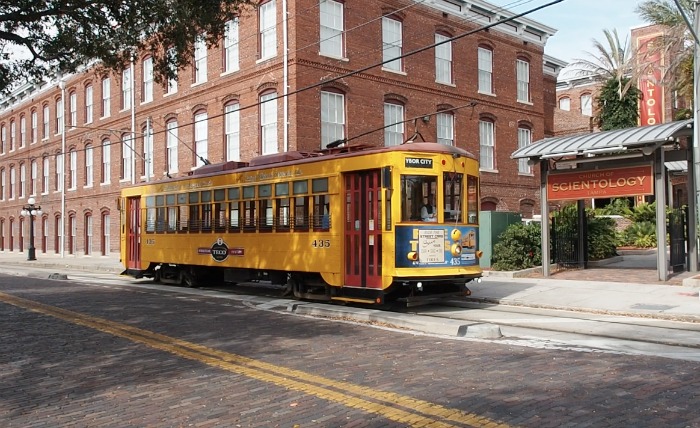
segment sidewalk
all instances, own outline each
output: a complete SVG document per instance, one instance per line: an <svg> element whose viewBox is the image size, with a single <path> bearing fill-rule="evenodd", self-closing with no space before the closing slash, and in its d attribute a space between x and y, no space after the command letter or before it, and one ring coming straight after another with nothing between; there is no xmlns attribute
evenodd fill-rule
<svg viewBox="0 0 700 428"><path fill-rule="evenodd" d="M481 283L470 283L469 287L472 291L471 299L488 303L620 315L682 320L700 323L700 280L692 278L696 274L687 272L673 277L673 281L658 282L655 268L655 255L627 256L609 265L583 270L570 270L555 274L547 278L538 277L516 278L497 276L495 272L486 274ZM73 271L87 271L120 274L124 269L117 254L106 256L75 256L37 253L35 262L26 260L26 253L0 251L0 267L11 265L28 266L45 269L53 269L57 273L69 273Z"/></svg>

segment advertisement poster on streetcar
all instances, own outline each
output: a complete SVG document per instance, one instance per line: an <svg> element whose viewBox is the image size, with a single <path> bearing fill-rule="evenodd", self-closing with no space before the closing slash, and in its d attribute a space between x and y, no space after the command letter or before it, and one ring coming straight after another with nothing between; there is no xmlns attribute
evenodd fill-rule
<svg viewBox="0 0 700 428"><path fill-rule="evenodd" d="M449 267L478 265L476 254L478 238L476 227L443 225L439 226L433 225L422 226L396 226L396 267Z"/></svg>

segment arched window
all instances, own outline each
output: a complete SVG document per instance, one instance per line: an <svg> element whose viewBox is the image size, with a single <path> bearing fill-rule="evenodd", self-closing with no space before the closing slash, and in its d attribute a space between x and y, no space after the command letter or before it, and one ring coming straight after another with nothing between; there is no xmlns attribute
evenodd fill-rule
<svg viewBox="0 0 700 428"><path fill-rule="evenodd" d="M178 125L176 120L172 119L166 122L166 131L167 129L166 137L166 172L169 174L173 174L178 172Z"/></svg>
<svg viewBox="0 0 700 428"><path fill-rule="evenodd" d="M517 101L526 103L530 103L530 65L529 61L524 58L518 58L516 61L517 94Z"/></svg>
<svg viewBox="0 0 700 428"><path fill-rule="evenodd" d="M131 179L133 175L132 166L132 156L133 142L130 134L126 133L122 135L121 154L121 173L120 178L123 180L127 180Z"/></svg>
<svg viewBox="0 0 700 428"><path fill-rule="evenodd" d="M448 84L453 84L452 71L452 41L448 41L451 37L445 34L437 33L435 35L435 44L443 43L435 47L435 54L436 82Z"/></svg>
<svg viewBox="0 0 700 428"><path fill-rule="evenodd" d="M259 112L260 116L260 129L262 154L264 155L277 153L279 152L277 130L277 92L275 91L261 93L260 100Z"/></svg>
<svg viewBox="0 0 700 428"><path fill-rule="evenodd" d="M479 136L480 158L479 164L481 169L490 170L496 170L495 159L495 121L489 117L482 117L479 121Z"/></svg>
<svg viewBox="0 0 700 428"><path fill-rule="evenodd" d="M436 116L437 128L437 142L445 145L454 146L454 114L450 111L439 112Z"/></svg>
<svg viewBox="0 0 700 428"><path fill-rule="evenodd" d="M478 92L486 94L493 94L492 78L493 64L493 50L489 46L483 45L478 46Z"/></svg>
<svg viewBox="0 0 700 428"><path fill-rule="evenodd" d="M592 98L591 94L583 94L580 98L581 111L582 115L587 116L592 116Z"/></svg>
<svg viewBox="0 0 700 428"><path fill-rule="evenodd" d="M383 61L388 61L383 64L383 68L388 70L399 71L403 71L403 63L401 58L399 58L402 54L402 22L392 15L393 16L382 16L382 31L383 53ZM397 59L390 61L393 58Z"/></svg>
<svg viewBox="0 0 700 428"><path fill-rule="evenodd" d="M226 154L226 161L240 161L240 115L239 110L240 106L239 102L236 100L227 103L224 107L225 118L224 121L225 148Z"/></svg>
<svg viewBox="0 0 700 428"><path fill-rule="evenodd" d="M559 99L559 109L565 111L570 111L570 98L568 97L563 97Z"/></svg>
<svg viewBox="0 0 700 428"><path fill-rule="evenodd" d="M329 143L337 140L341 140L345 138L345 95L342 93L332 88L328 88L321 91L321 148L323 149L327 147Z"/></svg>
<svg viewBox="0 0 700 428"><path fill-rule="evenodd" d="M194 138L195 158L193 164L196 168L205 164L204 160L208 160L208 116L206 110L198 110L194 115Z"/></svg>
<svg viewBox="0 0 700 428"><path fill-rule="evenodd" d="M94 168L94 164L93 149L92 145L88 143L85 147L84 154L85 159L84 170L84 187L92 187L93 183Z"/></svg>
<svg viewBox="0 0 700 428"><path fill-rule="evenodd" d="M85 255L91 255L93 251L93 228L92 213L90 212L85 213L84 222L85 235L84 237L85 247L84 251Z"/></svg>
<svg viewBox="0 0 700 428"><path fill-rule="evenodd" d="M109 139L104 139L101 144L102 150L101 176L101 183L106 184L110 182L111 158L111 143Z"/></svg>
<svg viewBox="0 0 700 428"><path fill-rule="evenodd" d="M396 146L402 144L404 140L404 105L394 100L385 100L384 105L384 142L385 146Z"/></svg>
<svg viewBox="0 0 700 428"><path fill-rule="evenodd" d="M532 140L532 132L530 128L524 125L519 125L518 130L518 149L525 147L531 144ZM518 161L518 172L522 174L532 174L532 167L528 163L528 158L519 158Z"/></svg>
<svg viewBox="0 0 700 428"><path fill-rule="evenodd" d="M259 36L259 45L260 59L265 59L273 57L277 55L277 46L276 23L277 19L276 6L276 0L271 0L267 1L262 1L258 8Z"/></svg>

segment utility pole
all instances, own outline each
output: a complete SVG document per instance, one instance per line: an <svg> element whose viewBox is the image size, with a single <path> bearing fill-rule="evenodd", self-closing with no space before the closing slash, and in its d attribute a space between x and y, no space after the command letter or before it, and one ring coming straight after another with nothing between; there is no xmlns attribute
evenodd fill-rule
<svg viewBox="0 0 700 428"><path fill-rule="evenodd" d="M698 210L700 207L700 44L697 39L697 34L700 34L700 1L695 1L694 16L692 29L694 45L693 72L694 94L693 106L694 114L693 129L692 152L693 161L692 172L695 194L694 196L695 202L694 210L689 212L695 217L687 220L693 222L694 227L690 227L689 231L693 230L697 233L689 233L689 249L690 255L689 259L690 265L688 270L692 272L697 272L698 255L697 228L700 223L700 218L698 218Z"/></svg>

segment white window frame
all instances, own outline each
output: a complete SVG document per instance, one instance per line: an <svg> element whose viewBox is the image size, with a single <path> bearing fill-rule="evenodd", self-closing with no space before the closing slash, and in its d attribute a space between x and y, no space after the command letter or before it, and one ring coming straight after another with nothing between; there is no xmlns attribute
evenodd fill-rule
<svg viewBox="0 0 700 428"><path fill-rule="evenodd" d="M85 255L91 255L93 251L93 216L88 214L89 215L85 215L85 232L86 237L85 248Z"/></svg>
<svg viewBox="0 0 700 428"><path fill-rule="evenodd" d="M77 187L77 151L72 149L69 153L69 161L70 175L69 186L68 190L75 190Z"/></svg>
<svg viewBox="0 0 700 428"><path fill-rule="evenodd" d="M239 62L240 58L239 45L239 22L237 18L226 23L224 41L224 73L228 73L238 71L240 67Z"/></svg>
<svg viewBox="0 0 700 428"><path fill-rule="evenodd" d="M195 43L194 52L194 84L199 84L203 83L207 81L207 48L204 36L201 36L196 39Z"/></svg>
<svg viewBox="0 0 700 428"><path fill-rule="evenodd" d="M30 144L35 144L38 140L38 114L36 110L35 110L31 112L31 140Z"/></svg>
<svg viewBox="0 0 700 428"><path fill-rule="evenodd" d="M438 143L450 146L454 146L454 115L450 113L439 113L436 115L437 131L437 138Z"/></svg>
<svg viewBox="0 0 700 428"><path fill-rule="evenodd" d="M516 63L517 87L517 101L524 103L530 103L530 90L529 86L530 82L530 69L529 71L530 66L529 62L517 58Z"/></svg>
<svg viewBox="0 0 700 428"><path fill-rule="evenodd" d="M36 196L37 187L38 165L36 159L33 159L30 164L30 196Z"/></svg>
<svg viewBox="0 0 700 428"><path fill-rule="evenodd" d="M0 153L4 154L6 149L7 139L7 130L4 124L2 127L0 127Z"/></svg>
<svg viewBox="0 0 700 428"><path fill-rule="evenodd" d="M448 41L450 37L437 33L435 35L435 44L445 42L435 47L435 70L436 82L446 84L453 84L452 73L452 42Z"/></svg>
<svg viewBox="0 0 700 428"><path fill-rule="evenodd" d="M15 168L15 167L11 165L9 175L10 175L9 182L10 180L9 193L9 200L14 200L15 198L16 175Z"/></svg>
<svg viewBox="0 0 700 428"><path fill-rule="evenodd" d="M106 78L102 80L102 118L110 117L111 113L111 85L110 78Z"/></svg>
<svg viewBox="0 0 700 428"><path fill-rule="evenodd" d="M478 47L478 92L491 95L493 92L493 51L483 47Z"/></svg>
<svg viewBox="0 0 700 428"><path fill-rule="evenodd" d="M202 159L208 159L208 116L206 112L198 113L194 116L194 144L196 157L195 162L195 166L198 167L205 165Z"/></svg>
<svg viewBox="0 0 700 428"><path fill-rule="evenodd" d="M262 151L263 155L278 153L277 118L277 93L273 92L260 97L260 115Z"/></svg>
<svg viewBox="0 0 700 428"><path fill-rule="evenodd" d="M0 200L5 200L6 179L6 171L4 168L0 169Z"/></svg>
<svg viewBox="0 0 700 428"><path fill-rule="evenodd" d="M403 62L402 58L398 58L402 55L402 22L388 17L382 17L382 33L383 53L382 57L384 63L382 67L383 69L400 72L403 71ZM392 61L388 61L394 58L396 58Z"/></svg>
<svg viewBox="0 0 700 428"><path fill-rule="evenodd" d="M49 138L50 134L50 108L48 105L44 105L43 108L43 131L42 140L46 140Z"/></svg>
<svg viewBox="0 0 700 428"><path fill-rule="evenodd" d="M168 173L178 173L178 125L176 121L169 121L166 125L167 134L166 139L167 170Z"/></svg>
<svg viewBox="0 0 700 428"><path fill-rule="evenodd" d="M93 88L92 84L85 87L85 124L89 124L93 122Z"/></svg>
<svg viewBox="0 0 700 428"><path fill-rule="evenodd" d="M320 30L319 54L339 58L343 58L344 52L344 3L332 0L321 0L320 7L320 16L319 20Z"/></svg>
<svg viewBox="0 0 700 428"><path fill-rule="evenodd" d="M559 101L559 109L565 111L570 111L571 101L570 97L561 97Z"/></svg>
<svg viewBox="0 0 700 428"><path fill-rule="evenodd" d="M260 51L260 61L275 57L277 54L276 17L276 0L272 0L259 6L259 29Z"/></svg>
<svg viewBox="0 0 700 428"><path fill-rule="evenodd" d="M525 147L531 144L532 140L532 134L530 128L518 127L518 149ZM532 167L528 163L528 158L522 158L518 160L518 172L522 174L532 174Z"/></svg>
<svg viewBox="0 0 700 428"><path fill-rule="evenodd" d="M480 157L479 161L480 169L489 170L495 170L495 126L494 122L481 120L479 122L479 141Z"/></svg>
<svg viewBox="0 0 700 428"><path fill-rule="evenodd" d="M55 163L56 174L55 175L56 181L55 186L56 192L61 192L64 188L65 181L64 176L65 172L64 171L64 154L56 154Z"/></svg>
<svg viewBox="0 0 700 428"><path fill-rule="evenodd" d="M122 110L126 110L131 108L131 98L132 84L131 67L124 69L122 75Z"/></svg>
<svg viewBox="0 0 700 428"><path fill-rule="evenodd" d="M143 60L142 66L143 78L143 94L142 92L143 103L153 102L153 81L154 77L153 72L153 57L148 57Z"/></svg>
<svg viewBox="0 0 700 428"><path fill-rule="evenodd" d="M14 151L16 148L16 123L13 119L10 123L10 152Z"/></svg>
<svg viewBox="0 0 700 428"><path fill-rule="evenodd" d="M126 134L122 139L122 148L121 152L122 157L121 174L121 180L124 181L131 180L133 175L132 164L132 151L133 145L132 138L130 134Z"/></svg>
<svg viewBox="0 0 700 428"><path fill-rule="evenodd" d="M144 176L149 178L154 177L154 142L153 129L149 126L144 129L143 136L143 152Z"/></svg>
<svg viewBox="0 0 700 428"><path fill-rule="evenodd" d="M88 145L85 149L85 187L88 188L93 186L94 162L94 150L92 145Z"/></svg>
<svg viewBox="0 0 700 428"><path fill-rule="evenodd" d="M18 194L18 198L21 199L25 198L26 194L26 165L27 164L23 163L20 166L20 170L19 175L20 183Z"/></svg>
<svg viewBox="0 0 700 428"><path fill-rule="evenodd" d="M76 125L77 127L77 95L74 91L69 96L69 100L70 122L70 128L74 130Z"/></svg>
<svg viewBox="0 0 700 428"><path fill-rule="evenodd" d="M108 139L103 140L101 145L102 149L102 164L101 168L102 175L101 180L102 180L101 184L106 184L110 183L111 169L111 143Z"/></svg>
<svg viewBox="0 0 700 428"><path fill-rule="evenodd" d="M400 104L390 103L384 103L384 146L396 146L402 144L404 140L404 106Z"/></svg>
<svg viewBox="0 0 700 428"><path fill-rule="evenodd" d="M337 93L333 92L321 91L321 149L325 149L331 142L345 138L345 98L344 94Z"/></svg>
<svg viewBox="0 0 700 428"><path fill-rule="evenodd" d="M166 93L163 95L165 96L176 93L178 89L178 82L176 78L168 78L166 86ZM176 55L175 50L171 48L171 49L168 50L168 56L172 58ZM177 68L175 71L175 77L177 77Z"/></svg>
<svg viewBox="0 0 700 428"><path fill-rule="evenodd" d="M20 117L20 148L24 148L26 145L26 115L25 117L24 115Z"/></svg>
<svg viewBox="0 0 700 428"><path fill-rule="evenodd" d="M593 115L592 102L592 95L590 94L584 94L580 96L581 109L581 113L582 115L591 117Z"/></svg>
<svg viewBox="0 0 700 428"><path fill-rule="evenodd" d="M48 155L42 159L42 194L48 194L50 187L50 161Z"/></svg>
<svg viewBox="0 0 700 428"><path fill-rule="evenodd" d="M240 106L239 103L232 103L225 106L225 130L224 128L226 143L226 161L240 161L240 114L239 110Z"/></svg>

